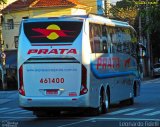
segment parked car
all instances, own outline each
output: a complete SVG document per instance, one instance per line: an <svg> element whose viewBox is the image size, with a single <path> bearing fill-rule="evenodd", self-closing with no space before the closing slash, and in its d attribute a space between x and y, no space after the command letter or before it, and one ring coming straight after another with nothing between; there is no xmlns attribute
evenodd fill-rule
<svg viewBox="0 0 160 127"><path fill-rule="evenodd" d="M157 63L153 65L152 70L152 76L155 77L160 76L160 63Z"/></svg>

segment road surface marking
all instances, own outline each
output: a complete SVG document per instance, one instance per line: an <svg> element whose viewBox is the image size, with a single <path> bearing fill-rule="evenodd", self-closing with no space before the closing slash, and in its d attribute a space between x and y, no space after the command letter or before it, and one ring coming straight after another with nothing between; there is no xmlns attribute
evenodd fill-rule
<svg viewBox="0 0 160 127"><path fill-rule="evenodd" d="M71 123L58 126L56 127L67 127L68 126L73 127L71 126L76 125L91 121L97 122L95 121L98 120L102 120L104 121L107 120L105 121L110 120L114 121L112 120L119 121L123 121L121 120L128 121L151 121L160 122L160 119L148 119L134 118L104 118L96 117L94 118L88 119L76 122ZM158 123L157 123L158 125L160 124Z"/></svg>
<svg viewBox="0 0 160 127"><path fill-rule="evenodd" d="M9 114L22 113L28 112L31 113L29 111L23 110L19 110L15 111L11 111L7 113L4 114Z"/></svg>
<svg viewBox="0 0 160 127"><path fill-rule="evenodd" d="M130 121L159 121L160 123L160 119L151 119L147 118L149 119L141 118L117 118L119 117L111 118L105 118L101 117L103 118L99 117L100 118L96 117L98 118L93 118L93 120L114 120L121 121L119 120Z"/></svg>
<svg viewBox="0 0 160 127"><path fill-rule="evenodd" d="M10 108L8 108L0 108L0 111L3 110L1 111L6 110Z"/></svg>
<svg viewBox="0 0 160 127"><path fill-rule="evenodd" d="M126 109L115 111L107 114L110 115L115 115L123 113L130 111L135 110L135 108L130 108Z"/></svg>
<svg viewBox="0 0 160 127"><path fill-rule="evenodd" d="M92 121L90 120L95 120L92 118L90 119L88 119L76 122L71 123L58 126L56 127L65 127L74 125L82 123Z"/></svg>
<svg viewBox="0 0 160 127"><path fill-rule="evenodd" d="M14 116L16 117L11 116L9 117L0 117L0 119L14 119L12 120L21 119L25 119L38 118L34 116L32 117L33 116L30 117L20 117Z"/></svg>
<svg viewBox="0 0 160 127"><path fill-rule="evenodd" d="M126 114L123 115L135 115L143 113L154 110L155 109L146 108L148 109L144 109L133 112Z"/></svg>
<svg viewBox="0 0 160 127"><path fill-rule="evenodd" d="M0 99L0 105L1 105L10 101L12 100L10 99Z"/></svg>
<svg viewBox="0 0 160 127"><path fill-rule="evenodd" d="M19 113L20 114L33 114L33 112L31 111L26 111Z"/></svg>
<svg viewBox="0 0 160 127"><path fill-rule="evenodd" d="M151 113L145 114L143 115L150 116L156 115L160 114L160 111L156 111Z"/></svg>
<svg viewBox="0 0 160 127"><path fill-rule="evenodd" d="M0 111L0 113L11 112L9 111L21 110L20 108L15 108L17 109L12 109Z"/></svg>

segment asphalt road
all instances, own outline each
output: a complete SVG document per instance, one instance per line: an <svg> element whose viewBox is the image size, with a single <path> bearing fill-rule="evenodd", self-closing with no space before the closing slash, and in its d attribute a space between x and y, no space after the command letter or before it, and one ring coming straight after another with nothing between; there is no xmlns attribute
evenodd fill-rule
<svg viewBox="0 0 160 127"><path fill-rule="evenodd" d="M86 114L71 112L63 113L59 116L56 117L39 119L35 116L33 115L31 111L24 110L18 107L18 92L16 91L0 91L0 127L160 127L160 78L156 78L158 79L147 80L142 82L141 91L141 95L135 99L135 104L130 106L127 106L123 104L113 105L108 113L106 114L94 117L88 116Z"/></svg>

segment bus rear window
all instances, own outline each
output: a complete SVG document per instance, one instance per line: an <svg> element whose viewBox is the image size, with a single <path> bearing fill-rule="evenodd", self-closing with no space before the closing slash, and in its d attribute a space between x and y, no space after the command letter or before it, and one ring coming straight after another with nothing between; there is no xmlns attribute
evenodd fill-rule
<svg viewBox="0 0 160 127"><path fill-rule="evenodd" d="M82 27L82 22L70 22L60 21L58 22L32 22L24 23L24 31L26 36L31 43L36 44L42 43L44 44L61 43L73 43L76 38L77 38L81 31Z"/></svg>

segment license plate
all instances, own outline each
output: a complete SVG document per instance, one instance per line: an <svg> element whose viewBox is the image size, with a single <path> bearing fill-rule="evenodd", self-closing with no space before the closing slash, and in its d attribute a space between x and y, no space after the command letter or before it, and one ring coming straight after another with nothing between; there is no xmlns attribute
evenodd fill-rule
<svg viewBox="0 0 160 127"><path fill-rule="evenodd" d="M58 95L59 94L59 90L57 89L53 90L46 90L46 95Z"/></svg>

